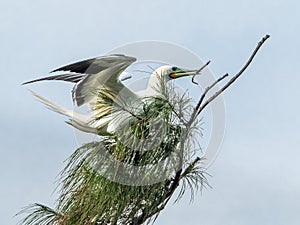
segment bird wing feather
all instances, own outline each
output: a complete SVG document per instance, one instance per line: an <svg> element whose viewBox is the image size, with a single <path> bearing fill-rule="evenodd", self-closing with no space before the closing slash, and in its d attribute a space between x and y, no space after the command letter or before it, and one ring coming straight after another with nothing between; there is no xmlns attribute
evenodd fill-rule
<svg viewBox="0 0 300 225"><path fill-rule="evenodd" d="M55 75L37 79L23 83L24 84L28 84L40 81L51 80L59 80L76 83L72 91L72 95L74 103L78 106L80 106L92 100L95 96L101 87L109 88L117 92L123 89L125 86L120 82L119 77L124 70L134 62L136 61L136 58L119 54L112 54L114 55L103 56L95 58L85 60L68 65L51 71L51 73L56 72L71 72L67 74Z"/></svg>
<svg viewBox="0 0 300 225"><path fill-rule="evenodd" d="M124 99L128 101L131 99L135 99L136 95L122 84L120 80L120 76L124 70L136 60L135 58L123 55L111 55L90 59L75 63L54 70L51 72L63 72L69 74L55 75L46 77L23 83L26 84L47 80L59 80L76 83L72 91L73 102L79 106L88 103L92 106L97 100L99 91L103 91L113 92L115 96L119 96L115 99ZM93 112L94 115L87 116L78 114L72 110L67 109L41 96L36 93L32 92L39 100L49 108L54 111L70 118L69 124L70 124L76 128L86 132L95 133L101 132L105 133L108 125L110 124L111 116L107 118L102 118L93 125L93 119L97 116L97 112ZM105 107L113 107L112 105L108 105Z"/></svg>
<svg viewBox="0 0 300 225"><path fill-rule="evenodd" d="M93 98L97 97L98 91L104 88L107 89L112 90L117 93L126 87L120 82L119 77L124 70L133 63L136 59L132 57L121 55L109 55L111 56L100 57L93 60L89 60L89 62L80 63L78 63L82 65L74 65L74 63L72 67L65 67L72 72L78 72L84 68L86 69L85 74L87 74L83 79L76 83L72 91L72 95L74 103L79 106L91 101ZM88 63L90 63L89 67Z"/></svg>
<svg viewBox="0 0 300 225"><path fill-rule="evenodd" d="M55 75L42 78L37 79L22 83L22 85L30 84L33 83L41 81L52 80L59 80L69 82L76 83L83 79L86 75L84 74L64 74L60 75Z"/></svg>

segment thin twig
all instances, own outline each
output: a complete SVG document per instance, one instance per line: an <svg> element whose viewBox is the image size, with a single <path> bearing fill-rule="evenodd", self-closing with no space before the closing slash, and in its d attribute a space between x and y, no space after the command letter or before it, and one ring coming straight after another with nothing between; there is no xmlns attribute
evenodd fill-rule
<svg viewBox="0 0 300 225"><path fill-rule="evenodd" d="M199 109L205 97L210 90L216 85L228 76L228 73L219 78L212 84L206 88L204 92L200 98L194 110L190 120L188 124L190 124L194 121L195 117L196 116Z"/></svg>
<svg viewBox="0 0 300 225"><path fill-rule="evenodd" d="M217 92L212 96L200 107L196 116L200 114L203 109L211 102L222 93L238 79L248 67L251 63L258 51L262 46L266 40L271 36L267 34L266 36L262 38L262 39L257 45L257 46L248 60L241 70Z"/></svg>
<svg viewBox="0 0 300 225"><path fill-rule="evenodd" d="M205 68L212 62L210 60L204 65L193 75L192 80L193 83L198 85L198 84L195 80L196 75L197 75Z"/></svg>
<svg viewBox="0 0 300 225"><path fill-rule="evenodd" d="M246 63L240 71L218 91L206 101L203 105L199 106L199 107L198 111L194 117L197 117L206 107L209 103L210 103L222 93L239 78L248 67L251 63L258 51L265 42L265 41L271 36L267 34L266 36L262 38L262 39L257 45L255 49L250 57ZM192 116L191 121L192 123L194 119L194 118Z"/></svg>

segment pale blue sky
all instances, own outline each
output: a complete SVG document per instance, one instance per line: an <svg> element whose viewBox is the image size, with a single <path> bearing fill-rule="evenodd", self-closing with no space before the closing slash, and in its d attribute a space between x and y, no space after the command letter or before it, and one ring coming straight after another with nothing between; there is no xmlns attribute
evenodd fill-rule
<svg viewBox="0 0 300 225"><path fill-rule="evenodd" d="M176 1L140 1L90 0L79 2L68 0L62 1L54 0L45 2L36 0L18 1L14 0L6 1L0 0L0 70L2 85L0 91L1 108L0 129L2 160L0 166L1 181L0 190L1 207L0 212L0 224L13 225L18 220L12 216L22 207L34 202L38 202L53 206L56 194L50 196L55 187L56 174L65 166L63 162L76 147L72 128L63 123L64 118L47 110L33 98L27 90L19 85L24 81L44 75L49 71L59 66L81 59L101 55L117 46L135 41L150 40L158 40L167 41L187 47L205 60L212 59L210 69L216 74L235 73L245 61L259 40L267 33L271 34L271 38L259 53L251 66L243 76L224 96L226 101L227 128L220 155L208 172L214 176L209 179L213 189L204 190L202 194L198 194L193 205L188 205L188 197L176 205L169 205L159 218L156 224L250 225L254 224L273 225L286 224L295 225L300 223L300 158L299 145L300 124L299 113L300 79L298 69L300 24L299 11L300 5L299 1L281 0ZM71 106L70 92L71 86L59 83L51 84L40 84L35 89L43 92L65 104Z"/></svg>

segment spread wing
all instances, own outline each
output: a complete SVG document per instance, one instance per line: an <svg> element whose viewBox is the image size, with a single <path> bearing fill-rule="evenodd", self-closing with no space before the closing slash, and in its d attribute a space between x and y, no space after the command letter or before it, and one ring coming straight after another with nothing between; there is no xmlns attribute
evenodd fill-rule
<svg viewBox="0 0 300 225"><path fill-rule="evenodd" d="M85 67L87 75L74 86L72 93L73 99L76 104L80 106L88 102L95 97L100 89L104 88L113 91L114 93L118 93L126 87L121 83L119 77L124 70L136 60L135 58L127 56L121 55L112 55L110 56L102 57L94 59L94 61L90 63L90 65L83 63L86 65L72 65L75 67L71 68L68 66L64 68L68 69L73 72L81 71Z"/></svg>
<svg viewBox="0 0 300 225"><path fill-rule="evenodd" d="M103 56L82 61L75 63L56 69L50 72L67 72L68 74L50 76L38 79L23 83L23 84L27 84L47 80L59 80L76 83L72 91L73 102L80 106L88 102L97 94L97 90L99 90L102 86L106 88L111 89L117 92L125 88L123 84L120 82L119 77L124 70L136 60L134 57L125 56L125 55L114 54L114 55Z"/></svg>

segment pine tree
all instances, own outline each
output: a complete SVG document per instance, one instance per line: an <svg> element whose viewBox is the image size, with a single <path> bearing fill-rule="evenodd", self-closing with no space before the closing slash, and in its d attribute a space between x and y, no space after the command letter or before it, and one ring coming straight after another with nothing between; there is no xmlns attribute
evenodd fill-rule
<svg viewBox="0 0 300 225"><path fill-rule="evenodd" d="M80 147L71 155L65 168L60 175L60 193L55 210L37 203L27 207L19 213L28 214L20 223L24 225L116 225L123 224L132 225L147 224L153 222L164 208L174 194L177 188L181 188L177 197L176 201L182 197L186 190L190 190L192 200L196 191L209 186L205 171L200 165L202 158L196 157L200 147L194 137L201 132L201 122L198 118L201 113L211 102L231 85L244 71L249 65L259 49L269 36L267 35L261 41L244 67L216 93L205 99L208 92L225 78L228 74L221 77L205 89L195 108L191 100L186 93L182 94L176 93L173 86L168 86L162 82L158 88L160 95L146 98L141 101L138 108L126 107L126 104L116 106L113 100L114 93L110 93L104 90L99 91L100 99L94 107L108 106L107 113L117 113L130 115L127 119L127 123L116 134L104 137L99 141L91 142ZM98 115L95 120L99 119L106 115Z"/></svg>

